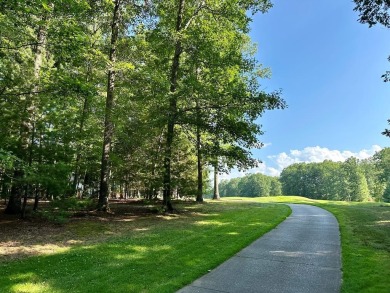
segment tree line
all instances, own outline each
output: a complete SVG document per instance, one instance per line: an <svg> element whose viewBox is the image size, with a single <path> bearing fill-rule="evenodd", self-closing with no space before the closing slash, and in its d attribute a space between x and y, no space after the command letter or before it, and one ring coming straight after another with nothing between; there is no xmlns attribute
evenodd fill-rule
<svg viewBox="0 0 390 293"><path fill-rule="evenodd" d="M190 195L201 201L205 183L210 167L220 173L235 166L242 168L253 167L258 163L251 155L249 149L262 146L257 137L263 133L256 121L267 109L281 109L286 106L278 91L267 93L260 89L259 79L269 76L269 69L263 67L254 57L256 48L249 38L249 25L254 14L267 12L273 6L269 0L172 0L150 1L122 0L84 0L74 1L52 0L5 0L0 2L0 160L0 194L7 202L6 213L23 213L28 198L35 198L34 210L41 198L94 197L98 199L97 208L103 211L109 210L108 201L110 196L130 197L135 195L153 199L161 194L165 210L172 210L171 198L175 196Z"/></svg>
<svg viewBox="0 0 390 293"><path fill-rule="evenodd" d="M240 178L235 178L228 180L222 180L219 185L220 196L235 196L252 197L256 197L277 196L282 194L282 186L280 182L278 177L274 177L265 175L260 173L250 174Z"/></svg>
<svg viewBox="0 0 390 293"><path fill-rule="evenodd" d="M355 157L351 157L344 162L337 162L326 160L320 163L295 163L283 169L279 178L267 176L262 174L250 174L244 177L225 180L220 183L221 196L248 196L252 197L257 196L284 195L297 195L315 199L350 201L383 201L390 202L390 148L384 148L372 157L364 160L359 160Z"/></svg>

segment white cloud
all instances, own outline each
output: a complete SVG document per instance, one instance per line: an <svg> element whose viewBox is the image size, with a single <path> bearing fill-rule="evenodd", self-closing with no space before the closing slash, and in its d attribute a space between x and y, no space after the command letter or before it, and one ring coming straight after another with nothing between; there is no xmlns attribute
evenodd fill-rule
<svg viewBox="0 0 390 293"><path fill-rule="evenodd" d="M257 168L250 169L246 171L241 172L234 168L229 174L221 174L219 179L229 179L238 177L242 177L250 173L260 173L271 176L279 176L282 170L292 164L302 162L310 163L311 162L322 162L325 160L338 161L342 162L353 156L359 159L366 159L374 155L374 154L383 148L377 145L373 145L370 149L364 149L357 152L347 151L332 150L318 146L312 147L307 147L301 150L290 150L290 153L282 152L277 155L269 156L267 158L268 163L264 162L260 164Z"/></svg>
<svg viewBox="0 0 390 293"><path fill-rule="evenodd" d="M276 170L280 173L283 169L290 165L294 163L305 162L323 162L324 160L339 161L343 162L347 159L353 156L359 159L366 159L370 157L382 149L379 145L374 145L369 149L364 149L358 152L331 150L327 148L323 148L318 146L312 147L307 147L302 150L291 150L288 154L284 152L277 155L267 157L270 161L274 162L277 166Z"/></svg>

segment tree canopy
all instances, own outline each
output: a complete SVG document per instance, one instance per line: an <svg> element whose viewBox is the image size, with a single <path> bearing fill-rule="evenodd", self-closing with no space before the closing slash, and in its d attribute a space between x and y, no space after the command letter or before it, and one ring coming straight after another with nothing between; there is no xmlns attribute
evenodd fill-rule
<svg viewBox="0 0 390 293"><path fill-rule="evenodd" d="M252 158L250 148L261 147L259 139L262 132L257 119L267 110L287 107L279 91L266 93L261 89L260 80L268 75L269 70L262 67L254 57L256 49L249 37L249 25L254 14L267 12L272 6L269 0L253 1L183 1L82 0L66 2L54 0L15 1L7 0L0 3L0 124L6 126L0 128L1 174L1 197L8 199L7 212L18 213L24 209L28 198L35 198L36 209L40 198L54 199L74 196L99 198L97 208L108 211L108 198L138 196L149 198L163 197L165 209L172 210L170 199L174 196L196 196L201 202L204 185L208 184L209 166L217 166L218 172L237 166L243 169L256 165L257 161Z"/></svg>

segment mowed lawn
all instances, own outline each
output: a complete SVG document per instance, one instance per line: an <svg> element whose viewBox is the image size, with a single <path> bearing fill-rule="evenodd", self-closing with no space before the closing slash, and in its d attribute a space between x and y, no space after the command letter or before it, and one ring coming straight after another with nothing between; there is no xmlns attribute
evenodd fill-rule
<svg viewBox="0 0 390 293"><path fill-rule="evenodd" d="M261 203L250 201L226 200L202 204L186 203L175 204L179 214L167 216L156 214L144 215L140 217L120 217L117 222L97 220L65 224L67 231L68 243L76 243L71 246L62 248L49 254L26 257L16 260L10 260L12 255L0 261L0 292L111 292L174 292L219 264L283 221L292 211L285 205ZM94 234L102 235L88 242L88 235L93 238ZM53 239L58 237L53 233ZM36 248L33 253L39 253ZM11 243L12 239L7 239Z"/></svg>
<svg viewBox="0 0 390 293"><path fill-rule="evenodd" d="M291 196L281 197L249 198L225 198L220 201L209 201L205 204L183 203L175 205L179 211L178 215L165 216L156 214L137 218L123 218L114 223L107 223L103 221L70 223L65 225L74 235L75 243L79 243L53 254L30 257L19 260L0 261L0 292L173 292L194 280L219 264L277 225L290 214L290 209L285 205L275 203L300 203L316 205L332 212L339 221L341 231L343 275L342 292L390 292L390 204L376 203L353 203L330 201L320 201ZM98 238L91 243L86 240L94 235Z"/></svg>

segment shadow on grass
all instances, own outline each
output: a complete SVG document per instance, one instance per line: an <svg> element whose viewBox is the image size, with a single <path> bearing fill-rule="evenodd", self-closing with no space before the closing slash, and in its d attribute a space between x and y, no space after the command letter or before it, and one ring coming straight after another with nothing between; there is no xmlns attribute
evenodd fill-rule
<svg viewBox="0 0 390 293"><path fill-rule="evenodd" d="M91 245L74 247L65 252L52 255L32 257L21 261L0 264L0 292L173 292L187 284L214 267L280 223L291 212L287 206L237 203L231 204L223 203L206 205L206 207L193 207L193 212L189 215L161 217L155 219L143 227L148 230L132 231L119 237L112 237L108 241Z"/></svg>

